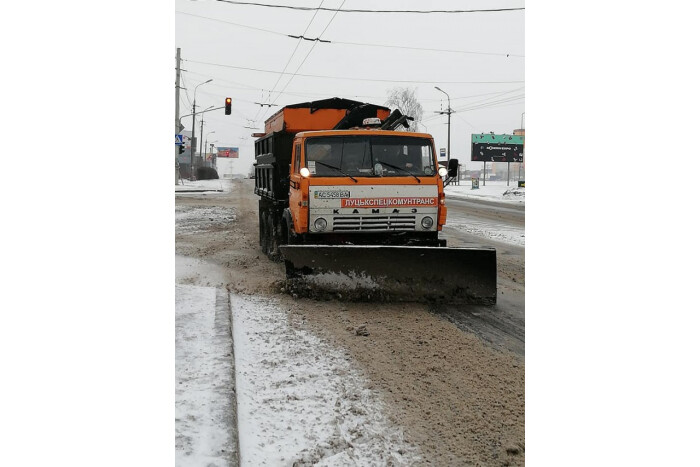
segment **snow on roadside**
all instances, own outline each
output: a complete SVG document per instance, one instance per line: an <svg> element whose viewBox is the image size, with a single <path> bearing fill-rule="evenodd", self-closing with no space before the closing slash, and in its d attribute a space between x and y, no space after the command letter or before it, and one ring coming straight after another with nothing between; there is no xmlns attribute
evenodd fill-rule
<svg viewBox="0 0 700 467"><path fill-rule="evenodd" d="M499 224L493 221L484 222L473 218L469 218L453 212L448 215L448 221L445 227L447 229L454 229L471 234L510 244L525 247L525 229L519 228L509 225Z"/></svg>
<svg viewBox="0 0 700 467"><path fill-rule="evenodd" d="M240 460L242 466L273 465L349 465L405 465L418 463L421 458L417 448L404 443L402 432L387 421L383 406L376 393L368 388L368 382L349 363L350 357L305 331L292 326L276 300L231 295L235 354Z"/></svg>
<svg viewBox="0 0 700 467"><path fill-rule="evenodd" d="M458 230L471 234L514 245L525 246L525 229L511 225L501 224L493 220L482 221L475 217L468 217L461 215L459 211L448 209L448 220L445 228ZM487 181L487 185L472 190L471 184L463 183L459 186L455 185L449 185L445 188L446 198L451 199L479 199L487 201L496 201L511 204L525 205L525 188L517 188L517 182L511 182L509 186L505 181Z"/></svg>
<svg viewBox="0 0 700 467"><path fill-rule="evenodd" d="M175 192L179 194L186 193L189 191L199 192L201 193L202 190L218 192L216 191L227 192L232 191L233 184L231 179L226 179L198 180L193 181L182 179L181 184L175 185Z"/></svg>
<svg viewBox="0 0 700 467"><path fill-rule="evenodd" d="M220 292L225 302L224 319L216 315L217 299L217 288L186 285L176 285L175 352L176 378L175 393L176 465L180 467L197 466L225 467L230 466L234 448L232 403L233 399L233 367L226 292Z"/></svg>
<svg viewBox="0 0 700 467"><path fill-rule="evenodd" d="M460 185L449 185L445 187L445 194L447 198L468 199L477 199L497 201L512 204L525 204L525 188L517 188L517 182L512 182L508 185L506 181L487 181L486 186L481 185L481 181L478 189L472 189L470 181L462 181Z"/></svg>
<svg viewBox="0 0 700 467"><path fill-rule="evenodd" d="M175 209L175 225L177 233L202 231L207 230L213 227L220 227L228 225L236 220L236 212L234 208L228 208L217 206L190 206L178 205Z"/></svg>

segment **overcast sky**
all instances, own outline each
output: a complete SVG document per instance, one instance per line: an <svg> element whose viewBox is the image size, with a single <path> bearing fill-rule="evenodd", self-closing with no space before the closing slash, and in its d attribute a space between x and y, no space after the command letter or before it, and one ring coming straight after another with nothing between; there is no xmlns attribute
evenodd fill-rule
<svg viewBox="0 0 700 467"><path fill-rule="evenodd" d="M225 116L223 110L205 113L204 135L218 146L239 146L241 158L235 170L246 173L253 160L253 131L263 131L265 119L285 105L338 96L378 104L385 104L388 89L395 87L414 87L424 110L422 130L433 134L437 148L447 147L447 116L434 113L447 108L447 98L435 86L449 94L454 111L451 124L451 155L465 162L470 158L470 134L482 132L510 133L520 126L525 104L524 10L497 12L444 14L318 12L235 4L212 0L198 1L175 0L175 48L181 48L183 86L187 89L180 94L180 115L191 114L194 86L211 78L213 82L198 86L196 96L198 109L223 105L225 97L233 97L232 116ZM337 9L440 10L522 8L523 0L426 2L422 1L307 0L266 1L265 3ZM287 34L328 40L332 43L313 42L287 37ZM191 119L187 118L182 122L190 129ZM260 106L256 102L276 105Z"/></svg>

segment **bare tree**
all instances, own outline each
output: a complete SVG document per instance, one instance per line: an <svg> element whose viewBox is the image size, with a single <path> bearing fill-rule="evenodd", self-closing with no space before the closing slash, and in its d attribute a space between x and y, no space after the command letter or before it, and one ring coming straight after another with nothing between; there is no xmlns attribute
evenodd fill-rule
<svg viewBox="0 0 700 467"><path fill-rule="evenodd" d="M417 88L406 88L396 87L389 90L386 105L392 108L396 108L403 114L413 118L414 120L408 123L410 124L408 131L417 131L418 123L421 122L423 114L423 109L415 94Z"/></svg>

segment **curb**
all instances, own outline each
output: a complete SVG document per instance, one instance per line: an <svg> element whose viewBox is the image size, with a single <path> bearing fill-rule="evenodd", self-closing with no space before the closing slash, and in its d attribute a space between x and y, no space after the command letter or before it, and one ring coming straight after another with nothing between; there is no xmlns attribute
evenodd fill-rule
<svg viewBox="0 0 700 467"><path fill-rule="evenodd" d="M215 308L215 321L224 322L225 335L223 332L216 337L230 341L230 360L231 366L229 399L228 403L231 416L228 421L228 425L230 428L228 435L230 439L231 445L230 455L228 460L230 465L234 467L240 466L240 459L239 436L237 423L238 419L237 412L237 402L235 381L235 363L232 328L232 312L229 292L224 288L217 288Z"/></svg>

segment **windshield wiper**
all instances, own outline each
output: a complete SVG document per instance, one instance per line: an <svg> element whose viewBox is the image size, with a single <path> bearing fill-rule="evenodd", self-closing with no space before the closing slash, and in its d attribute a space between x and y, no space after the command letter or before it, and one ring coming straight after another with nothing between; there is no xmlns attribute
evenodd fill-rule
<svg viewBox="0 0 700 467"><path fill-rule="evenodd" d="M356 183L358 183L358 182L355 178L348 174L344 172L339 168L325 163L320 161L315 161L315 163L320 164L327 167L335 170L341 173L341 174L350 178Z"/></svg>
<svg viewBox="0 0 700 467"><path fill-rule="evenodd" d="M422 183L421 181L416 175L409 171L403 168L384 162L380 160L377 160L378 163L391 167L395 169L400 170L414 177L418 182L418 183Z"/></svg>

